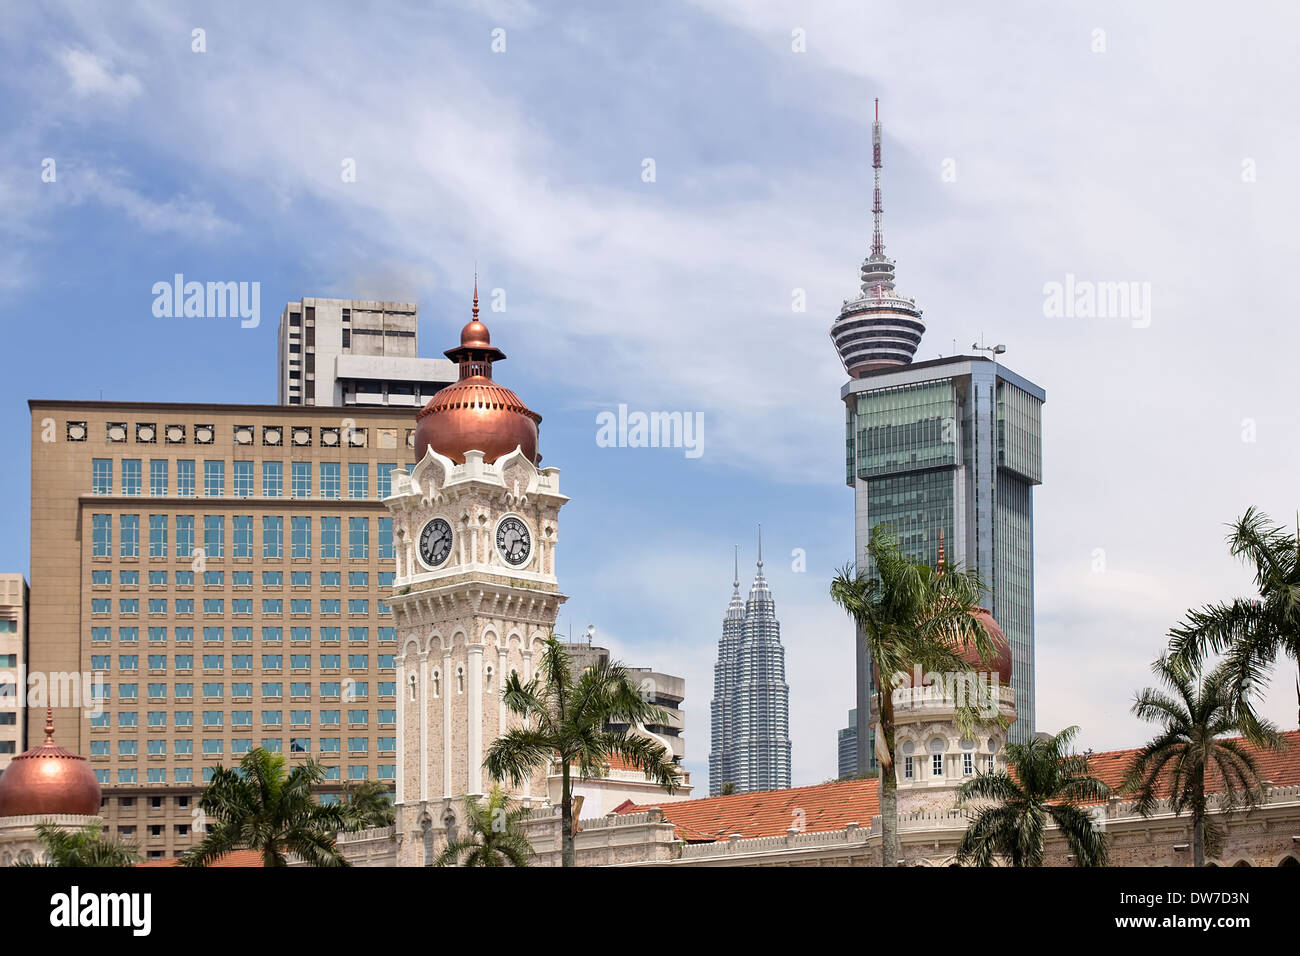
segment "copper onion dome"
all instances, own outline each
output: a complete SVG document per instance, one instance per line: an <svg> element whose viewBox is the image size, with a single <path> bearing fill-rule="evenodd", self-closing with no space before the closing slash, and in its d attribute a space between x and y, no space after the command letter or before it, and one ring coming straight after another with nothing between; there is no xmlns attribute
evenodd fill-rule
<svg viewBox="0 0 1300 956"><path fill-rule="evenodd" d="M65 814L94 816L99 813L101 802L101 788L85 757L73 753L54 743L52 710L47 710L44 743L15 757L0 776L0 817Z"/></svg>
<svg viewBox="0 0 1300 956"><path fill-rule="evenodd" d="M467 450L478 450L484 452L484 461L490 463L520 447L524 455L536 464L540 459L538 452L538 426L543 418L528 408L514 392L492 380L492 363L506 359L506 355L491 344L489 330L479 319L477 286L475 282L472 320L462 329L460 346L446 351L445 356L459 364L459 380L435 394L417 416L415 446L417 458L423 458L426 446L458 463L464 463Z"/></svg>

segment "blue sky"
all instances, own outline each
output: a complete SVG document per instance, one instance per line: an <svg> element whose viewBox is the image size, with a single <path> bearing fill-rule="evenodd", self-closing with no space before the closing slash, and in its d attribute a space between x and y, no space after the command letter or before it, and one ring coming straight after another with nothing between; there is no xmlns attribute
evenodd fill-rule
<svg viewBox="0 0 1300 956"><path fill-rule="evenodd" d="M1003 4L991 15L959 5L855 4L699 3L548 5L514 2L358 5L219 4L53 3L1 11L0 306L9 360L0 387L0 423L16 460L0 474L0 567L28 567L28 398L273 402L276 318L285 301L308 295L416 299L423 354L440 354L466 319L475 261L483 291L505 290L506 311L485 314L508 359L498 376L541 413L544 460L562 468L566 494L559 571L575 636L590 622L624 659L688 677L688 763L705 785L711 665L731 582L731 545L741 543L742 580L751 580L758 521L787 652L796 784L834 776L836 731L852 701L851 628L825 596L830 574L852 556L851 494L843 484L842 371L826 333L869 247L870 101L879 95L885 127L885 245L930 326L918 358L947 354L982 336L1008 344L1007 365L1045 387L1045 482L1037 496L1039 727L1079 723L1089 747L1132 746L1142 729L1125 711L1168 627L1187 606L1244 591L1249 579L1222 548L1223 524L1253 502L1285 520L1300 504L1295 492L1296 229L1294 12L1265 3L1226 22L1210 4ZM179 272L199 281L260 281L263 322L153 318L151 286ZM704 454L596 447L596 414L618 406L704 414ZM1151 283L1152 322L1045 317L1043 285L1064 278ZM1294 724L1291 670L1276 685L1269 712ZM56 182L40 181L45 157L56 160ZM205 30L206 53L191 51L193 29ZM805 290L807 311L792 311L793 290ZM807 571L791 569L793 550L805 550Z"/></svg>

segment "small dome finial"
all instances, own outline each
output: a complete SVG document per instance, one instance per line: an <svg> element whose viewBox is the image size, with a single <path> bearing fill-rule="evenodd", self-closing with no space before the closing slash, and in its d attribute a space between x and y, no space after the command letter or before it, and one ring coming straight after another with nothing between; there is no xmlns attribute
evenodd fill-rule
<svg viewBox="0 0 1300 956"><path fill-rule="evenodd" d="M475 265L473 298L472 313L473 321L477 321L479 312L477 282L477 271Z"/></svg>
<svg viewBox="0 0 1300 956"><path fill-rule="evenodd" d="M53 743L54 725L52 707L46 709L47 711L45 727L46 743Z"/></svg>

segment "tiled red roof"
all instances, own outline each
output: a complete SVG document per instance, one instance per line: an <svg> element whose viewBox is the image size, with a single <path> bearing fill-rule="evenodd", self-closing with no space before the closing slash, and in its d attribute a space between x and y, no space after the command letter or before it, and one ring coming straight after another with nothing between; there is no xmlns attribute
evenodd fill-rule
<svg viewBox="0 0 1300 956"><path fill-rule="evenodd" d="M262 854L255 850L240 849L223 855L208 865L209 867L222 868L234 867L243 868L255 867L259 868L263 866ZM168 858L170 859L150 860L137 864L142 867L181 867L181 862L179 858Z"/></svg>
<svg viewBox="0 0 1300 956"><path fill-rule="evenodd" d="M853 821L866 828L878 810L878 782L873 779L834 782L805 787L720 796L661 804L665 818L675 825L677 837L687 842L711 842L738 833L747 838L782 835L793 827L808 832L836 831ZM642 812L656 805L634 805L629 801L615 809L620 813Z"/></svg>
<svg viewBox="0 0 1300 956"><path fill-rule="evenodd" d="M807 832L835 831L854 821L866 828L880 809L877 779L836 781L813 786L705 798L660 804L634 804L629 800L614 810L622 814L642 812L658 805L667 820L675 825L677 837L687 842L712 842L738 832L745 839L783 835L793 826ZM1284 747L1279 752L1246 746L1256 759L1261 778L1279 787L1300 785L1300 730L1283 734ZM1136 748L1091 754L1090 763L1093 774L1114 788L1120 787ZM1220 784L1217 774L1211 773L1208 787L1214 793Z"/></svg>
<svg viewBox="0 0 1300 956"><path fill-rule="evenodd" d="M1300 730L1282 733L1283 747L1278 750L1258 748L1248 743L1244 743L1244 750L1254 756L1261 780L1266 780L1279 787L1300 785ZM1089 761L1093 775L1117 790L1124 781L1129 765L1140 748L1093 753ZM1217 771L1212 769L1207 775L1207 791L1213 793L1221 789L1221 779Z"/></svg>

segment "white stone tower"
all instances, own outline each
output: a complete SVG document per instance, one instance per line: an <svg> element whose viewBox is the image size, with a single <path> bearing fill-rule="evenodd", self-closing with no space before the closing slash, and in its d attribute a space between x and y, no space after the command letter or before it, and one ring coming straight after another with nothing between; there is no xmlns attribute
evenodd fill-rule
<svg viewBox="0 0 1300 956"><path fill-rule="evenodd" d="M493 785L482 765L488 746L518 718L508 717L501 693L502 683L511 672L530 680L563 600L554 574L558 511L568 499L559 492L559 469L538 467L536 416L509 390L491 380L491 365L506 356L490 345L487 329L477 320L477 294L474 320L462 331L462 345L446 354L460 363L461 380L436 395L420 414L415 443L421 457L411 473L394 475L394 493L384 501L393 515L398 567L390 603L398 634L397 782L396 799L399 865L427 865L448 840L464 834L464 796L486 794ZM545 774L541 771L513 796L525 803L545 797Z"/></svg>

